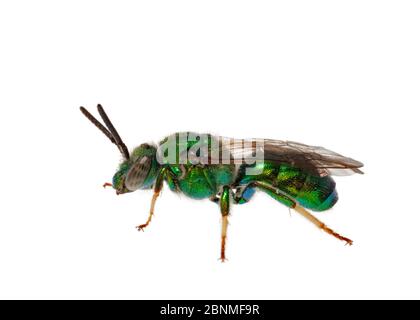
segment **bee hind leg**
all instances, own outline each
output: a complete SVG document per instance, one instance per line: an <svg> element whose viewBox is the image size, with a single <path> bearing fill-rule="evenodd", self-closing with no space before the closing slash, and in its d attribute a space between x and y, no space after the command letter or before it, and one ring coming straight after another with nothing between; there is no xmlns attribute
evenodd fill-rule
<svg viewBox="0 0 420 320"><path fill-rule="evenodd" d="M344 241L349 245L353 244L352 240L339 234L330 228L324 223L318 219L308 211L297 203L297 202L286 195L279 189L272 186L266 183L262 182L256 182L254 186L263 191L269 195L273 198L289 207L289 208L293 209L304 217L309 221L322 230L327 233L342 241Z"/></svg>
<svg viewBox="0 0 420 320"><path fill-rule="evenodd" d="M353 243L354 242L350 239L341 235L330 228L324 223L318 219L304 208L299 205L297 203L293 209L299 213L308 220L321 229L325 232L329 234L342 241L346 241L346 245L350 245L350 247Z"/></svg>

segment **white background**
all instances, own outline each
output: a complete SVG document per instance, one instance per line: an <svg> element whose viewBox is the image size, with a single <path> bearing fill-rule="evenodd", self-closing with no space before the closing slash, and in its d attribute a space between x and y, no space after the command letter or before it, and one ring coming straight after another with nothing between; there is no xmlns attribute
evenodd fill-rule
<svg viewBox="0 0 420 320"><path fill-rule="evenodd" d="M54 1L3 1L0 5L0 131L1 137L0 230L0 298L118 298L141 299L164 298L253 298L419 298L420 239L419 184L419 138L420 32L420 7L418 1L74 1L65 4ZM103 190L102 183L111 179L121 157L115 147L79 113L80 104L95 112L96 103L102 103L130 148L143 142L156 141L175 131L192 130L242 138L254 137L292 140L326 147L364 162L366 175L336 178L340 200L332 211L316 214L327 224L355 241L353 248L344 245L263 194L258 194L249 205L235 206L230 221L226 264L219 263L220 215L216 205L208 201L193 201L164 190L157 203L155 220L143 234L133 228L146 220L152 192L145 191L117 197L112 190Z"/></svg>

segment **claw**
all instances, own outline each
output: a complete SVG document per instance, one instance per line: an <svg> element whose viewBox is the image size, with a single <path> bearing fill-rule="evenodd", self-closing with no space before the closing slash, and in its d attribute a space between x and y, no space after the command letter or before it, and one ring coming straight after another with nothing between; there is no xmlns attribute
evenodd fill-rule
<svg viewBox="0 0 420 320"><path fill-rule="evenodd" d="M137 230L139 231L143 231L144 233L144 228L148 225L146 224L141 224L143 225L136 226Z"/></svg>
<svg viewBox="0 0 420 320"><path fill-rule="evenodd" d="M221 263L224 263L228 261L228 259L224 257L222 257L217 260L221 261Z"/></svg>
<svg viewBox="0 0 420 320"><path fill-rule="evenodd" d="M114 186L110 183L107 182L103 184L103 188L110 187Z"/></svg>
<svg viewBox="0 0 420 320"><path fill-rule="evenodd" d="M346 242L345 246L349 245L347 246L352 246L353 245L353 241L350 239L342 237L344 238L342 240L346 241Z"/></svg>

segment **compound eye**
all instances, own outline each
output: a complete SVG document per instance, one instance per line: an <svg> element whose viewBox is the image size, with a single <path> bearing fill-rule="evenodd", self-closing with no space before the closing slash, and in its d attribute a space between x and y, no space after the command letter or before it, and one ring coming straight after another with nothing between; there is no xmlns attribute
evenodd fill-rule
<svg viewBox="0 0 420 320"><path fill-rule="evenodd" d="M150 170L152 161L150 157L145 156L140 158L134 162L128 172L126 177L125 184L126 188L131 191L134 191L138 189L142 186L148 175Z"/></svg>

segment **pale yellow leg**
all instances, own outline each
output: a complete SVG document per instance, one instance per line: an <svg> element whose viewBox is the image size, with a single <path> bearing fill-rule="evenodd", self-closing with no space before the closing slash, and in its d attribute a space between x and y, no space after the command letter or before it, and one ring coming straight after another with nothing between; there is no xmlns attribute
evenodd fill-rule
<svg viewBox="0 0 420 320"><path fill-rule="evenodd" d="M158 175L155 182L154 188L154 192L151 203L150 208L149 215L148 219L145 224L140 225L136 227L139 231L144 231L143 229L148 226L152 219L154 213L154 209L156 201L162 190L163 186L164 179L166 174L166 170L164 167L158 174Z"/></svg>
<svg viewBox="0 0 420 320"><path fill-rule="evenodd" d="M223 215L222 218L221 240L221 255L220 259L222 262L226 262L224 261L227 260L225 256L226 241L228 224L228 215Z"/></svg>
<svg viewBox="0 0 420 320"><path fill-rule="evenodd" d="M136 227L138 230L139 231L144 231L143 229L148 226L152 219L154 212L155 204L158 197L160 193L161 192L155 192L152 199L150 207L149 215L147 220L146 223L140 225Z"/></svg>
<svg viewBox="0 0 420 320"><path fill-rule="evenodd" d="M299 205L297 203L293 209L295 210L308 220L321 229L327 233L337 238L338 239L346 242L346 244L351 245L354 243L351 239L344 237L332 230L332 229L328 227L321 221L314 216L304 208Z"/></svg>

